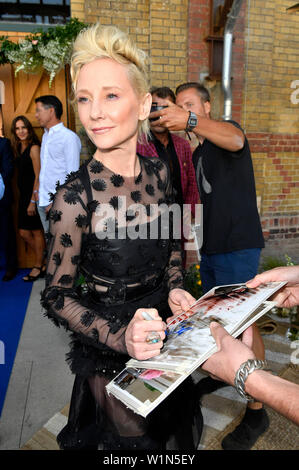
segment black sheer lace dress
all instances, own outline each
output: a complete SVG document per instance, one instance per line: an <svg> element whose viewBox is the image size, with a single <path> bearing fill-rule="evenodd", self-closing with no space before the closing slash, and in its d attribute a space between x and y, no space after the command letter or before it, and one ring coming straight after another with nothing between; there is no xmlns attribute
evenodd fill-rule
<svg viewBox="0 0 299 470"><path fill-rule="evenodd" d="M78 172L70 175L64 185L58 187L50 214L50 225L46 287L42 295L42 304L48 316L58 325L62 325L71 331L72 341L67 360L72 371L76 376L72 396L68 424L57 437L61 448L96 448L100 442L106 449L135 448L143 449L163 448L170 435L175 436L173 448L194 449L201 431L201 414L197 405L192 380L187 380L145 419L125 407L119 400L107 395L105 385L122 369L129 358L126 350L125 333L128 324L138 308L157 308L163 320L172 314L167 303L169 290L183 285L181 262L181 242L173 237L173 221L168 209L171 202L171 188L167 167L157 158L139 157L141 171L137 177L124 177L114 173L94 158L82 165Z"/></svg>

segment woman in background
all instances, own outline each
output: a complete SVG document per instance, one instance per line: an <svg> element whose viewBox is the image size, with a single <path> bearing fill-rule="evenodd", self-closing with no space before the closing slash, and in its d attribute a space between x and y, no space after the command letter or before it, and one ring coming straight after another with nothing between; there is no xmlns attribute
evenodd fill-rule
<svg viewBox="0 0 299 470"><path fill-rule="evenodd" d="M40 166L40 143L29 120L24 116L18 116L12 121L11 132L12 138L11 140L14 153L16 158L15 160L18 173L17 181L19 192L18 219L18 227L20 235L25 242L30 246L34 253L35 259L34 265L29 274L22 279L26 282L33 282L44 275L43 264L45 245L44 233L38 212L36 206L38 199L38 190Z"/></svg>

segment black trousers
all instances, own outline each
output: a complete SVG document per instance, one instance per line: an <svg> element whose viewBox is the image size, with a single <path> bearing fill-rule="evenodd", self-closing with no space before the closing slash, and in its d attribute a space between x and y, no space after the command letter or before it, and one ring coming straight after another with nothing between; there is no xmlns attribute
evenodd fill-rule
<svg viewBox="0 0 299 470"><path fill-rule="evenodd" d="M17 258L17 254L16 235L14 226L11 206L5 205L0 207L0 249L4 252L6 263L5 270L13 270L17 268L18 263Z"/></svg>

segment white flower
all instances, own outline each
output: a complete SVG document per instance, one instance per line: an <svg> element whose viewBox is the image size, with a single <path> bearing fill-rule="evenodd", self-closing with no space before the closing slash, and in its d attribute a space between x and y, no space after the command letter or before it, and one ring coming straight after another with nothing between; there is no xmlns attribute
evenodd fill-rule
<svg viewBox="0 0 299 470"><path fill-rule="evenodd" d="M20 49L21 51L28 52L32 51L33 47L32 42L27 40L25 40L19 43Z"/></svg>

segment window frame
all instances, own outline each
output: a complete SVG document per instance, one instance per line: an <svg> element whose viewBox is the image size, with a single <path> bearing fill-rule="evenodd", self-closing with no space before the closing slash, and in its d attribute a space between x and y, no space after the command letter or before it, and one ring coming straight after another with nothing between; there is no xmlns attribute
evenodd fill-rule
<svg viewBox="0 0 299 470"><path fill-rule="evenodd" d="M63 5L55 5L51 4L47 5L42 4L43 0L39 0L39 3L34 3L30 4L28 3L20 4L19 0L14 3L9 3L10 6L32 6L32 14L34 14L34 8L41 8L45 7L51 10L52 8L61 7L58 9L62 10L65 8L69 8L68 17L64 16L62 11L62 15L65 20L64 22L43 23L37 22L33 22L18 20L12 21L6 20L0 20L0 30L3 31L29 32L33 32L38 28L46 31L50 28L60 25L64 25L68 22L71 17L71 4L68 5L66 4L67 0L63 0ZM6 2L2 3L2 12L5 6L3 6ZM50 16L52 15L46 14L43 16Z"/></svg>
<svg viewBox="0 0 299 470"><path fill-rule="evenodd" d="M223 22L223 30L220 34L216 34L214 30L214 0L210 0L210 28L209 35L205 39L206 42L208 42L209 50L209 78L213 80L221 80L222 74L223 53L224 33L224 29L226 22L227 14L230 10L234 0L223 0L223 13L221 14L221 18Z"/></svg>

